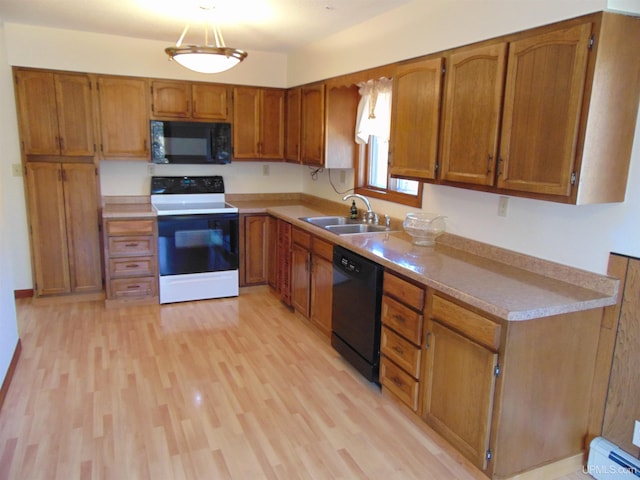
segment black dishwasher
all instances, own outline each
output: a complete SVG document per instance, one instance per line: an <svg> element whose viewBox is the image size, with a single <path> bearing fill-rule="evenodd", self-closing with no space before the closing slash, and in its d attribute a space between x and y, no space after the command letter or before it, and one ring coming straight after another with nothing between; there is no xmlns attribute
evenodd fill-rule
<svg viewBox="0 0 640 480"><path fill-rule="evenodd" d="M333 254L333 283L332 328L331 345L368 380L379 384L380 333L381 329L380 319L383 272L383 267L363 257L336 245Z"/></svg>

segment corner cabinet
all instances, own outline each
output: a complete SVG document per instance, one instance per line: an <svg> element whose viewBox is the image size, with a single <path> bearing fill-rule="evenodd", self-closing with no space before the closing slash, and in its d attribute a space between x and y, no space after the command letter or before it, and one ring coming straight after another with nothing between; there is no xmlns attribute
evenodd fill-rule
<svg viewBox="0 0 640 480"><path fill-rule="evenodd" d="M149 160L150 156L149 95L148 80L143 78L98 76L97 82L98 96L98 105L100 132L100 155L102 159Z"/></svg>
<svg viewBox="0 0 640 480"><path fill-rule="evenodd" d="M391 176L419 180L431 180L436 178L436 169L442 80L443 72L443 58L437 57L400 64L396 66L393 78L392 112L389 160L389 172Z"/></svg>
<svg viewBox="0 0 640 480"><path fill-rule="evenodd" d="M233 132L234 160L263 160L282 161L284 157L284 135L285 121L284 117L285 99L285 91L280 89L249 87L235 87L233 91Z"/></svg>
<svg viewBox="0 0 640 480"><path fill-rule="evenodd" d="M93 156L95 149L93 119L92 84L89 76L84 74L61 73L26 69L15 69L14 74L22 150L25 155Z"/></svg>
<svg viewBox="0 0 640 480"><path fill-rule="evenodd" d="M29 161L26 165L26 184L33 267L35 283L34 288L36 297L69 294L101 293L102 289L102 275L100 245L97 169L90 158L82 162Z"/></svg>

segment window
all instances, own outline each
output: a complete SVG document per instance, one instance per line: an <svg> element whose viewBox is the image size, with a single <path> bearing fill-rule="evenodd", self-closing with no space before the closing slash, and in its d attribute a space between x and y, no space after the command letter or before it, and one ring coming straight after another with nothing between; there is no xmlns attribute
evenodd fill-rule
<svg viewBox="0 0 640 480"><path fill-rule="evenodd" d="M388 172L388 160L391 112L392 81L386 78L382 78L376 81L371 80L365 83L359 84L361 98L358 108L356 131L356 142L361 145L359 162L356 179L356 192L394 202L417 207L421 207L422 199L422 184L417 181L391 178Z"/></svg>

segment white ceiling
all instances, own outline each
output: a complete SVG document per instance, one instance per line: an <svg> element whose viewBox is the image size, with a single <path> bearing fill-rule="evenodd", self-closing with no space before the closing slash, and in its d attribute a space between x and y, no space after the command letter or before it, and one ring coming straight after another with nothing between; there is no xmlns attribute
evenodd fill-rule
<svg viewBox="0 0 640 480"><path fill-rule="evenodd" d="M203 44L205 19L209 16L220 26L227 46L247 50L286 53L410 2L411 0L0 0L0 21L6 22L94 32L139 38L166 41L170 44L175 43L187 23L191 25L189 34L183 43ZM202 10L202 5L212 7L209 11Z"/></svg>

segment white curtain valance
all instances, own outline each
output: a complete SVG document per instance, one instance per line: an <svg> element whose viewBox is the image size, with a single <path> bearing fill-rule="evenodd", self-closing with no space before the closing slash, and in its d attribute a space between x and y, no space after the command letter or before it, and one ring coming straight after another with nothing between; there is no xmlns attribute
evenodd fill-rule
<svg viewBox="0 0 640 480"><path fill-rule="evenodd" d="M392 86L392 80L384 77L377 80L370 80L366 82L362 82L357 85L361 96L358 106L356 123L355 138L356 143L361 144L367 144L370 136L375 136L380 137L383 141L388 141L390 133Z"/></svg>

